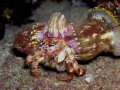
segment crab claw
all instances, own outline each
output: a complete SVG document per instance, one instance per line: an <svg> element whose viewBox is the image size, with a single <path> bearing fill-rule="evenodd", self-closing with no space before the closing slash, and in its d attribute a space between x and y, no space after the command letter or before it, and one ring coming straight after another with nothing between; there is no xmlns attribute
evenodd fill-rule
<svg viewBox="0 0 120 90"><path fill-rule="evenodd" d="M35 59L31 64L31 74L34 76L38 77L40 74L38 70L38 64L42 62L44 59L44 57L39 57Z"/></svg>
<svg viewBox="0 0 120 90"><path fill-rule="evenodd" d="M26 65L28 65L29 67L29 65L34 59L35 58L31 55L29 55L26 57L25 64Z"/></svg>

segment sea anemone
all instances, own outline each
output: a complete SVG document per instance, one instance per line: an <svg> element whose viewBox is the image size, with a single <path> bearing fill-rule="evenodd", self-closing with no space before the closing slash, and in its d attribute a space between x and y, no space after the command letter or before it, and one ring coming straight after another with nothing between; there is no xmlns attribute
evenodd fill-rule
<svg viewBox="0 0 120 90"><path fill-rule="evenodd" d="M53 14L52 14L49 21L48 20L48 24L46 28L45 33L46 33L48 37L52 37L63 38L65 37L65 34L67 30L67 26L66 19L64 15L65 14L62 14L57 12Z"/></svg>
<svg viewBox="0 0 120 90"><path fill-rule="evenodd" d="M103 23L103 24L106 28L109 33L110 38L112 36L110 44L111 44L111 51L117 56L119 56L120 54L120 24L119 24L117 19L114 17L112 13L108 11L103 8L100 8L96 7L92 9L88 12L88 16L89 20L96 20Z"/></svg>

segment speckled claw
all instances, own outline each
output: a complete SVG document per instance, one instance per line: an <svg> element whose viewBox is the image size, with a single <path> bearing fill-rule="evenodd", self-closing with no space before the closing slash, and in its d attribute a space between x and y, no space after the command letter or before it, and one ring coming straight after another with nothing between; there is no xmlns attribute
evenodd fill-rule
<svg viewBox="0 0 120 90"><path fill-rule="evenodd" d="M44 59L44 57L38 57L40 58L36 58L31 64L31 74L34 76L38 77L40 74L38 70L38 64L42 62Z"/></svg>
<svg viewBox="0 0 120 90"><path fill-rule="evenodd" d="M33 56L29 55L26 57L25 63L24 61L25 65L30 66L30 64L33 60Z"/></svg>

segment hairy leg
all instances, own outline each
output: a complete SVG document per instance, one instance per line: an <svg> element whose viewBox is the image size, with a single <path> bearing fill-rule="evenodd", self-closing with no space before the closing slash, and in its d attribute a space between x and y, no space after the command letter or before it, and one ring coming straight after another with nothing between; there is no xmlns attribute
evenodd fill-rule
<svg viewBox="0 0 120 90"><path fill-rule="evenodd" d="M63 81L67 81L72 79L74 74L74 69L72 64L70 60L69 60L66 62L69 70L69 76L65 78L59 77L58 79Z"/></svg>
<svg viewBox="0 0 120 90"><path fill-rule="evenodd" d="M29 55L26 57L25 64L28 65L34 60L34 57L31 55Z"/></svg>
<svg viewBox="0 0 120 90"><path fill-rule="evenodd" d="M40 74L38 70L38 64L42 62L44 59L44 57L37 57L31 64L31 74L34 76L38 77Z"/></svg>
<svg viewBox="0 0 120 90"><path fill-rule="evenodd" d="M76 74L80 75L84 75L86 71L87 70L85 70L81 68L79 68L79 65L77 61L76 60L75 58L73 61L73 66L76 73Z"/></svg>

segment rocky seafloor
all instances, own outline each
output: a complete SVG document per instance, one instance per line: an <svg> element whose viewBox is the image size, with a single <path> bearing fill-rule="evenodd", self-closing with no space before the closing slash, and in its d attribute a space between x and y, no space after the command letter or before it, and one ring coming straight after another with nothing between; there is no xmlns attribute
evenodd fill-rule
<svg viewBox="0 0 120 90"><path fill-rule="evenodd" d="M116 57L110 53L106 54L107 53L103 53L99 55L92 60L88 62L79 62L79 66L87 70L85 75L83 76L74 75L73 79L72 80L67 82L63 81L59 81L58 78L59 76L66 77L67 77L68 73L67 71L63 72L58 72L55 70L42 66L39 70L41 72L41 76L37 77L32 76L30 73L30 69L29 67L25 67L24 62L26 55L18 51L14 48L14 43L13 45L15 35L20 31L19 27L13 25L6 28L6 31L4 39L0 42L0 90L120 90L120 57ZM72 7L68 1L64 0L60 3L48 1L46 0L34 13L34 15L30 17L32 19L36 21L34 22L46 22L48 21L51 14L55 12L59 12L64 13L69 23L70 22L83 22L85 21L87 17L87 13L90 8L86 5L76 6L78 7Z"/></svg>

